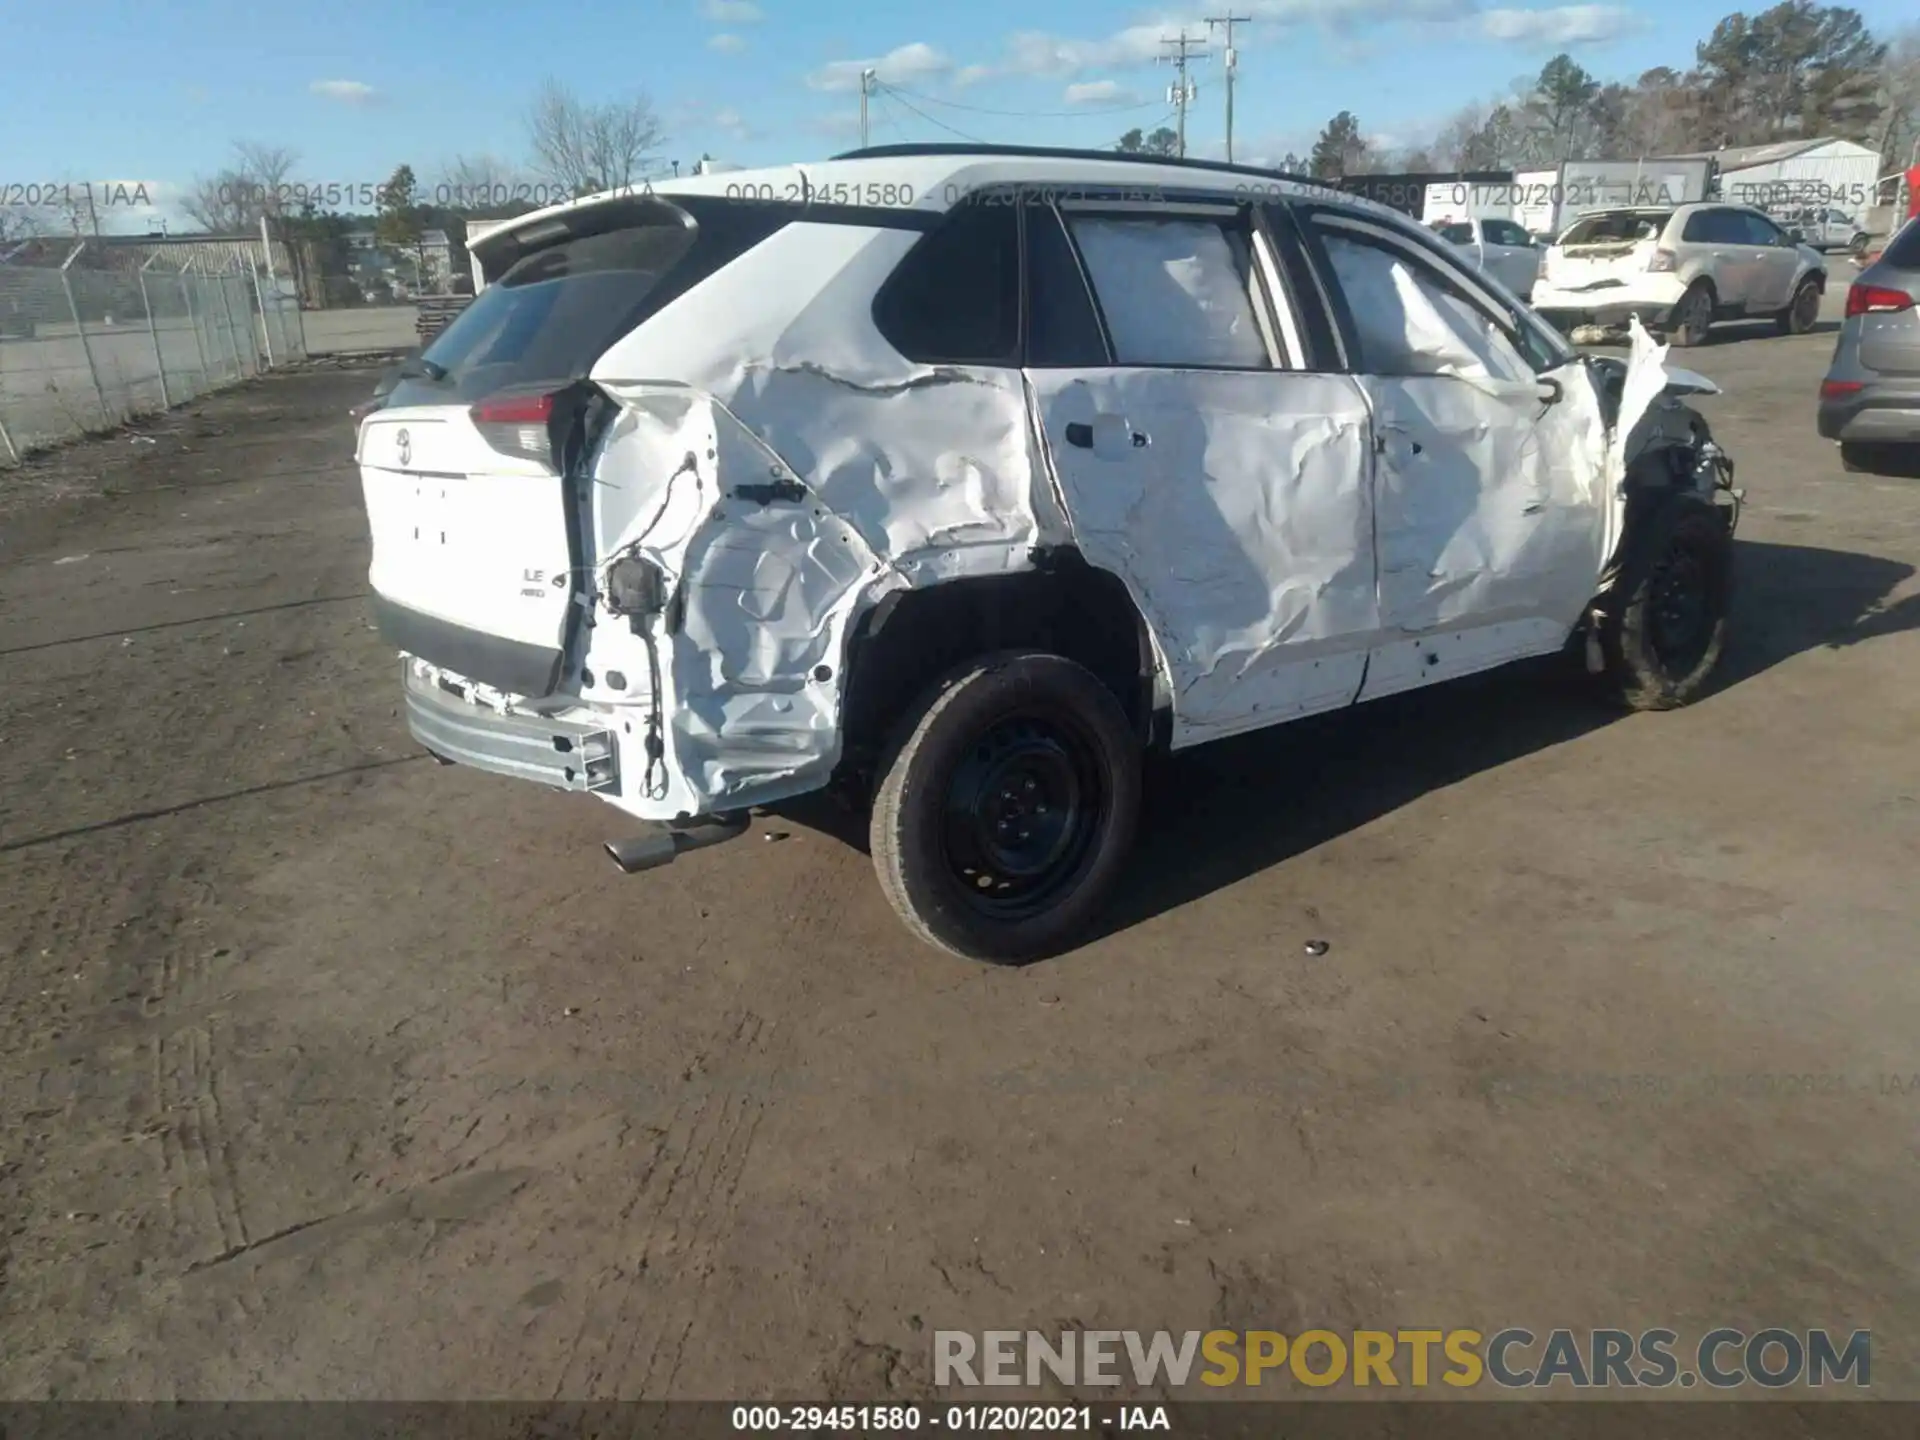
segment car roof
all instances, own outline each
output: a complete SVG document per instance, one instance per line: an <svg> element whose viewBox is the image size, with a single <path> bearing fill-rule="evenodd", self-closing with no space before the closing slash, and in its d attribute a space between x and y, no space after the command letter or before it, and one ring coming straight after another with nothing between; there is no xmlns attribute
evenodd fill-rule
<svg viewBox="0 0 1920 1440"><path fill-rule="evenodd" d="M1291 198L1328 201L1404 226L1415 224L1402 212L1325 182L1280 171L1195 159L1028 146L904 145L859 149L827 160L650 180L561 202L508 220L489 232L481 243L492 247L529 228L576 211L651 194L667 199L705 197L870 208L902 207L940 214L979 191L1005 185L1073 185L1235 195L1250 198Z"/></svg>

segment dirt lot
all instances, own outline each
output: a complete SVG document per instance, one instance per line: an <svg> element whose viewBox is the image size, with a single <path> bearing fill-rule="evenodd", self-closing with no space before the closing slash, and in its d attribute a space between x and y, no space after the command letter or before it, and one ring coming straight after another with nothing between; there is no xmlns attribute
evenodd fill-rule
<svg viewBox="0 0 1920 1440"><path fill-rule="evenodd" d="M1690 711L1615 719L1568 686L1505 676L1210 750L1161 773L1127 906L1108 935L1067 958L1014 972L971 967L906 941L859 851L799 814L645 876L620 877L598 848L618 829L611 809L422 759L396 715L396 666L367 623L364 532L345 416L366 374L279 376L197 407L151 445L102 440L0 481L0 1395L23 1397L923 1396L934 1328L1568 1326L1872 1327L1875 1393L1920 1396L1920 1208L1914 1204L1920 911L1920 483L1844 475L1811 416L1831 337L1760 333L1688 357L1728 389L1706 404L1748 487L1736 640L1723 689Z"/></svg>

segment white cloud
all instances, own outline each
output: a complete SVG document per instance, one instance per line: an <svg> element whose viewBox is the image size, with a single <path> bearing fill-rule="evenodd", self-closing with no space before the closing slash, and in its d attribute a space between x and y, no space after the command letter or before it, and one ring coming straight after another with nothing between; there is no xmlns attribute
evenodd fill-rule
<svg viewBox="0 0 1920 1440"><path fill-rule="evenodd" d="M1131 26L1101 40L1085 40L1056 36L1042 32L1019 32L1009 37L1001 69L1006 73L1049 78L1065 78L1089 69L1149 63L1165 52L1164 41L1177 35L1181 27L1176 23Z"/></svg>
<svg viewBox="0 0 1920 1440"><path fill-rule="evenodd" d="M730 33L721 33L713 36L707 42L708 48L723 54L734 54L745 50L747 42L740 36Z"/></svg>
<svg viewBox="0 0 1920 1440"><path fill-rule="evenodd" d="M711 122L715 127L725 132L735 140L746 141L754 138L754 132L738 111L729 107L720 109L713 114Z"/></svg>
<svg viewBox="0 0 1920 1440"><path fill-rule="evenodd" d="M341 79L324 79L312 82L309 88L311 93L346 104L355 105L367 104L377 98L378 93L372 85L357 80Z"/></svg>
<svg viewBox="0 0 1920 1440"><path fill-rule="evenodd" d="M858 90L863 70L873 69L881 82L901 84L944 73L951 69L951 61L940 51L922 42L915 42L899 47L877 59L832 61L807 77L807 84L813 89L826 92Z"/></svg>
<svg viewBox="0 0 1920 1440"><path fill-rule="evenodd" d="M848 110L819 116L807 123L807 128L816 133L835 138L858 137L860 117L858 110Z"/></svg>
<svg viewBox="0 0 1920 1440"><path fill-rule="evenodd" d="M993 77L997 72L993 66L982 64L973 64L962 68L953 76L953 83L956 87L963 88Z"/></svg>
<svg viewBox="0 0 1920 1440"><path fill-rule="evenodd" d="M764 13L759 5L750 0L703 0L702 13L708 20L725 24L752 24L762 19Z"/></svg>
<svg viewBox="0 0 1920 1440"><path fill-rule="evenodd" d="M1111 79L1069 84L1064 91L1064 102L1069 105L1114 106L1126 106L1140 103L1139 95Z"/></svg>
<svg viewBox="0 0 1920 1440"><path fill-rule="evenodd" d="M1564 47L1614 40L1641 27L1641 18L1626 7L1607 4L1579 4L1539 10L1495 9L1482 12L1477 19L1478 28L1487 38L1509 43L1545 47Z"/></svg>

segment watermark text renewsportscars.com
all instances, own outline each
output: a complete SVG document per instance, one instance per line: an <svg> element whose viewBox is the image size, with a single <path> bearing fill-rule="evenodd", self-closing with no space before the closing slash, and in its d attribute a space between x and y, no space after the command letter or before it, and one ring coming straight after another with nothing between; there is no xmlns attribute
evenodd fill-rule
<svg viewBox="0 0 1920 1440"><path fill-rule="evenodd" d="M1871 1382L1871 1331L1713 1328L1688 1341L1671 1328L1536 1331L1510 1327L1488 1332L1473 1329L1305 1330L1290 1335L1277 1331L935 1331L933 1339L933 1381L939 1387L1098 1386L1325 1389L1342 1385L1371 1389L1472 1388L1489 1386L1509 1390L1734 1389L1845 1386L1864 1390Z"/></svg>

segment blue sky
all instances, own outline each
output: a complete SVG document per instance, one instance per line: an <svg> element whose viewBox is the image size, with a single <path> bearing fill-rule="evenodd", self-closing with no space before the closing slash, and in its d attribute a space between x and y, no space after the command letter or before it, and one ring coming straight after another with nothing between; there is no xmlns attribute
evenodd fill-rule
<svg viewBox="0 0 1920 1440"><path fill-rule="evenodd" d="M665 155L691 160L704 151L743 165L820 158L857 143L858 70L873 64L886 87L872 106L874 142L969 139L1103 146L1133 124L1150 128L1167 118L1168 67L1153 63L1160 36L1224 8L1204 0L1152 9L1070 0L1043 8L1015 0L808 0L546 0L469 0L457 8L359 0L280 6L255 0L88 0L68 5L10 5L7 79L0 91L0 187L55 181L143 181L157 200L228 162L235 140L287 147L301 156L294 179L316 184L378 184L403 160L431 187L452 156L489 154L511 165L526 155L524 112L541 80L555 75L591 101L647 92L670 133ZM1724 0L1637 0L1566 5L1513 0L1240 0L1231 10L1258 18L1241 32L1236 131L1239 158L1273 158L1305 147L1326 119L1344 107L1393 144L1423 138L1458 105L1503 91L1562 48L1603 78L1630 78L1653 64L1684 66L1726 7ZM1189 133L1192 153L1218 153L1224 128L1217 42L1215 61L1200 65ZM1857 7L1883 36L1911 18L1910 0L1873 0ZM127 208L103 218L103 228L143 231L152 212Z"/></svg>

